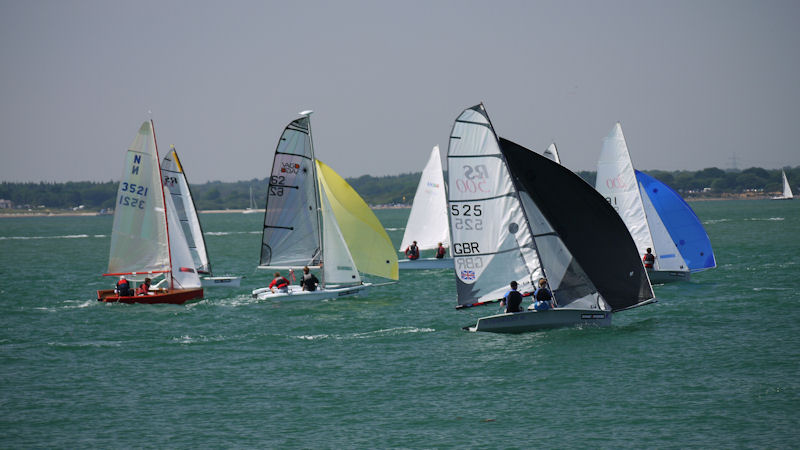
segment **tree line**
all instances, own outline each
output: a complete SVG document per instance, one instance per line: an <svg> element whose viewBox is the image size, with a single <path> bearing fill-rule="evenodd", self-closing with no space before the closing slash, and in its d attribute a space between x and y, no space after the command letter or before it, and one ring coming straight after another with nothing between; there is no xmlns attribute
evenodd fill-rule
<svg viewBox="0 0 800 450"><path fill-rule="evenodd" d="M113 209L119 182L113 181L103 182L29 182L25 183L11 182L0 182L0 199L10 200L16 208L34 209L38 208L69 209L82 206L88 210ZM697 171L671 171L653 170L644 172L662 181L680 193L685 198L710 197L748 192L761 192L765 194L782 190L781 169L770 170L754 167L739 171L727 171L716 168L708 168ZM229 182L214 181L190 185L197 208L201 210L224 209L244 209L250 205L250 190L252 186L255 208L263 208L266 202L268 178L245 181ZM413 199L421 172L377 177L367 175L346 180L370 205L410 204ZM795 192L800 178L800 166L784 169ZM575 172L588 183L594 185L596 172L592 171Z"/></svg>

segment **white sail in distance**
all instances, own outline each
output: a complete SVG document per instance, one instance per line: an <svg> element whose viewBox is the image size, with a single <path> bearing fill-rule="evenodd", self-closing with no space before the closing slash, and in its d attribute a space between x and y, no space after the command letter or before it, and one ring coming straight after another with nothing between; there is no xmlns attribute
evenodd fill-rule
<svg viewBox="0 0 800 450"><path fill-rule="evenodd" d="M449 234L447 212L447 202L439 146L434 146L423 171L413 200L411 209L399 250L403 251L415 240L421 250L437 249L440 242L444 247L449 247Z"/></svg>
<svg viewBox="0 0 800 450"><path fill-rule="evenodd" d="M553 161L559 164L561 164L560 158L558 153L557 148L555 143L551 143L548 147L543 153L544 156Z"/></svg>

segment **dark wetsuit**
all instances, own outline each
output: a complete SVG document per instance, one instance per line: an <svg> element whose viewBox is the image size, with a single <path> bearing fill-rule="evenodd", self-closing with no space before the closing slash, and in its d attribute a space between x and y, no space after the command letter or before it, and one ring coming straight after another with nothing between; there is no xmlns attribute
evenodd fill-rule
<svg viewBox="0 0 800 450"><path fill-rule="evenodd" d="M117 282L116 287L118 294L118 296L122 297L127 296L132 296L132 292L131 291L130 286L127 280L121 280Z"/></svg>
<svg viewBox="0 0 800 450"><path fill-rule="evenodd" d="M437 259L441 259L444 257L445 253L445 248L443 247L438 247L437 250L437 252L435 256Z"/></svg>
<svg viewBox="0 0 800 450"><path fill-rule="evenodd" d="M509 290L504 297L506 305L506 312L508 313L519 312L523 310L520 307L522 300L522 295L518 291L514 290Z"/></svg>
<svg viewBox="0 0 800 450"><path fill-rule="evenodd" d="M648 253L643 256L644 267L647 268L652 268L654 267L655 257L652 253Z"/></svg>
<svg viewBox="0 0 800 450"><path fill-rule="evenodd" d="M308 274L303 274L301 281L301 285L305 291L315 291L319 282L318 278L314 274L309 272Z"/></svg>

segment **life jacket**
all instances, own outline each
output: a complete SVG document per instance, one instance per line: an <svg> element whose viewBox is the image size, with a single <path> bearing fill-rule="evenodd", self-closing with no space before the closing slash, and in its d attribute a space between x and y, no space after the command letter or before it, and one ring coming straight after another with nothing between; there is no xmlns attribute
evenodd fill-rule
<svg viewBox="0 0 800 450"><path fill-rule="evenodd" d="M538 288L534 293L534 298L538 301L548 301L552 300L552 294L549 289L545 288Z"/></svg>
<svg viewBox="0 0 800 450"><path fill-rule="evenodd" d="M655 257L656 256L651 253L646 253L643 258L644 266L646 268L652 268L654 267Z"/></svg>
<svg viewBox="0 0 800 450"><path fill-rule="evenodd" d="M289 280L282 276L278 278L275 278L272 282L270 286L274 285L279 289L287 287L290 283L289 284Z"/></svg>
<svg viewBox="0 0 800 450"><path fill-rule="evenodd" d="M517 291L512 290L507 293L506 300L506 312L520 312L521 310L520 306L522 301L522 295Z"/></svg>
<svg viewBox="0 0 800 450"><path fill-rule="evenodd" d="M405 251L407 257L412 260L418 259L420 255L419 252L419 248L416 246L411 245L407 248L406 253Z"/></svg>
<svg viewBox="0 0 800 450"><path fill-rule="evenodd" d="M127 280L119 280L116 284L116 288L119 296L130 296L130 286Z"/></svg>
<svg viewBox="0 0 800 450"><path fill-rule="evenodd" d="M149 286L143 283L137 288L136 293L138 295L148 295L149 290Z"/></svg>
<svg viewBox="0 0 800 450"><path fill-rule="evenodd" d="M443 258L445 254L445 250L444 247L438 247L437 250L436 256L434 256L438 259L442 259Z"/></svg>

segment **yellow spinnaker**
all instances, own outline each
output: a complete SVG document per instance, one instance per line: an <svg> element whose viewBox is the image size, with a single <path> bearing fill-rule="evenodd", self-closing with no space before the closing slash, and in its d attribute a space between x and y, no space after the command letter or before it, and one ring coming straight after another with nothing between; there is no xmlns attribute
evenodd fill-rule
<svg viewBox="0 0 800 450"><path fill-rule="evenodd" d="M330 167L318 160L316 160L320 189L323 189L329 200L337 222L353 259L359 271L395 280L399 279L397 255L389 238L380 222L364 201L350 185Z"/></svg>

